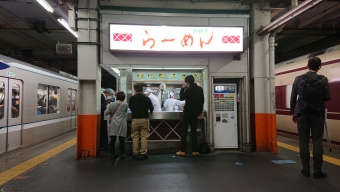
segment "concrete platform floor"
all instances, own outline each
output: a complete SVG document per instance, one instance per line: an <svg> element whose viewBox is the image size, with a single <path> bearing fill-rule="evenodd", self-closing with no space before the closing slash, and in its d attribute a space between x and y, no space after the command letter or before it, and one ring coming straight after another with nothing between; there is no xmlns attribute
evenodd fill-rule
<svg viewBox="0 0 340 192"><path fill-rule="evenodd" d="M298 153L279 147L279 154L275 155L266 153L261 154L257 153L244 153L232 151L218 151L217 153L195 157L189 155L186 157L178 157L173 154L150 155L149 159L142 161L138 160L134 160L129 157L123 160L111 160L109 153L103 153L99 158L93 159L87 159L75 160L75 146L73 146L49 159L22 175L8 182L0 187L0 191L59 191L108 191L123 192L128 191L145 192L172 191L176 192L183 191L207 191L211 192L226 191L334 191L340 191L340 167L330 163L324 162L324 171L328 174L327 178L318 180L311 177L304 177L300 172L301 167ZM275 164L271 162L273 160L292 160L296 162L295 164ZM291 144L298 144L295 140L279 137L279 141ZM332 154L339 156L339 151L333 151ZM235 165L236 162L242 163L242 165Z"/></svg>

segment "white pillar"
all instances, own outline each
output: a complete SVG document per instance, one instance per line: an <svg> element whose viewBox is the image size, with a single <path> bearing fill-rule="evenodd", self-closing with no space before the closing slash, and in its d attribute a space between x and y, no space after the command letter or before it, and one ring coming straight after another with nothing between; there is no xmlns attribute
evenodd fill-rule
<svg viewBox="0 0 340 192"><path fill-rule="evenodd" d="M269 35L261 36L257 35L255 32L252 34L251 51L251 63L253 86L251 90L253 90L252 99L252 121L253 137L255 146L257 151L265 151L277 153L276 128L275 105L274 69L273 62L269 62L274 59L273 55L270 57L269 44ZM254 3L252 9L252 16L251 31L254 31L270 23L270 12L261 10L261 6L257 3Z"/></svg>
<svg viewBox="0 0 340 192"><path fill-rule="evenodd" d="M78 0L78 19L77 23L78 33L78 68L79 90L79 105L78 118L77 141L77 158L88 156L96 157L99 153L100 123L101 116L100 111L100 103L101 73L101 69L98 63L98 45L95 44L99 41L97 33L98 24L97 21L90 21L88 18L98 19L97 9L98 5L98 0Z"/></svg>

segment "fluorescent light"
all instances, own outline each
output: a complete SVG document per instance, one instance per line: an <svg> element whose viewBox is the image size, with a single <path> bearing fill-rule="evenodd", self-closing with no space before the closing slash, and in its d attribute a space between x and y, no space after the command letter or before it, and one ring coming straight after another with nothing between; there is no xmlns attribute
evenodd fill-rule
<svg viewBox="0 0 340 192"><path fill-rule="evenodd" d="M62 18L57 20L67 29L76 37L78 38L78 33L72 30L69 26L67 22Z"/></svg>
<svg viewBox="0 0 340 192"><path fill-rule="evenodd" d="M111 67L111 68L114 72L120 76L120 70L116 68Z"/></svg>
<svg viewBox="0 0 340 192"><path fill-rule="evenodd" d="M54 9L44 0L37 0L38 3L40 3L40 5L44 7L47 11L53 13Z"/></svg>

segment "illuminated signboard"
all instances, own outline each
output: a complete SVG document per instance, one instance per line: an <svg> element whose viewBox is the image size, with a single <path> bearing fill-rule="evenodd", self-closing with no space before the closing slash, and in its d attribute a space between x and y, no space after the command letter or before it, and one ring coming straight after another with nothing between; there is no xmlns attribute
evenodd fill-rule
<svg viewBox="0 0 340 192"><path fill-rule="evenodd" d="M158 26L136 25L109 24L109 47L110 51L144 51L179 52L243 52L243 27L193 27L171 26Z"/></svg>

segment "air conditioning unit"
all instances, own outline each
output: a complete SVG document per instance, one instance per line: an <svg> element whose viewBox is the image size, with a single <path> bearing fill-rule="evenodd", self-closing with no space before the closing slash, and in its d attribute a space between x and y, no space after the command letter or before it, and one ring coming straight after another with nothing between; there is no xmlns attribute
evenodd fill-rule
<svg viewBox="0 0 340 192"><path fill-rule="evenodd" d="M59 43L59 41L56 45L56 50L57 54L72 54L72 44L67 44Z"/></svg>

